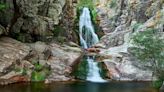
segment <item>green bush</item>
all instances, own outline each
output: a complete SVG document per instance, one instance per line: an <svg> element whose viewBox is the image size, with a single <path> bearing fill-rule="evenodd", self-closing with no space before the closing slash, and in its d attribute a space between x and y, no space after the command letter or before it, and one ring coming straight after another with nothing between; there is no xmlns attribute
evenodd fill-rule
<svg viewBox="0 0 164 92"><path fill-rule="evenodd" d="M158 61L160 63L163 58L164 60L164 54L162 54L164 50L164 39L160 37L160 34L156 31L158 30L150 29L145 30L147 31L140 32L133 36L132 41L133 39L133 44L136 46L134 51L134 55L138 58L143 61L154 61L152 62Z"/></svg>
<svg viewBox="0 0 164 92"><path fill-rule="evenodd" d="M7 8L7 4L3 3L0 3L0 10L6 9Z"/></svg>
<svg viewBox="0 0 164 92"><path fill-rule="evenodd" d="M90 9L92 20L92 22L96 23L97 16L97 12L96 7L93 1L94 0L80 0L77 6L77 17L78 15L77 19L79 20L79 17L81 13L83 8L86 7L88 7Z"/></svg>
<svg viewBox="0 0 164 92"><path fill-rule="evenodd" d="M153 65L151 67L154 72L153 71L153 75L157 76L157 77L160 81L159 81L154 82L154 85L158 86L158 84L160 85L161 83L161 79L163 82L164 75L163 77L164 71L164 39L161 34L161 33L157 31L159 30L152 29L148 29L142 32L139 32L133 36L132 40L135 47L133 48L132 53L135 56L140 60L145 62L149 62Z"/></svg>
<svg viewBox="0 0 164 92"><path fill-rule="evenodd" d="M159 79L155 81L154 80L152 84L154 88L159 89L163 83L163 82L164 81Z"/></svg>
<svg viewBox="0 0 164 92"><path fill-rule="evenodd" d="M131 27L135 30L133 31L137 31L138 28L142 25L144 24L141 23L136 23Z"/></svg>
<svg viewBox="0 0 164 92"><path fill-rule="evenodd" d="M54 26L54 28L53 33L55 37L57 37L62 35L66 32L65 31L60 25L58 25Z"/></svg>
<svg viewBox="0 0 164 92"><path fill-rule="evenodd" d="M50 72L49 68L38 63L37 63L33 66L35 66L33 72L32 70L31 79L33 81L44 81L46 78L50 73Z"/></svg>
<svg viewBox="0 0 164 92"><path fill-rule="evenodd" d="M33 71L32 74L31 80L34 81L44 81L46 77L46 73L39 71L41 72L35 71Z"/></svg>
<svg viewBox="0 0 164 92"><path fill-rule="evenodd" d="M80 10L84 7L88 7L90 9L94 9L95 5L94 6L93 0L79 0L79 2L77 6L78 10Z"/></svg>

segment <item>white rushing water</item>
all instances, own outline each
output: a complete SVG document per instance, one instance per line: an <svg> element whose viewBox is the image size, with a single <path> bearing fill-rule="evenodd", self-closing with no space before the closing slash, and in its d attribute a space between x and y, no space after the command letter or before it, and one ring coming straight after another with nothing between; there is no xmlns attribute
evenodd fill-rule
<svg viewBox="0 0 164 92"><path fill-rule="evenodd" d="M99 40L97 35L94 30L91 20L90 12L88 8L84 7L82 13L80 17L79 26L79 31L80 31L79 33L81 46L85 49L86 49L97 43ZM107 82L103 79L102 79L99 72L100 70L98 66L98 62L96 62L94 61L94 57L87 57L87 61L89 66L89 70L87 78L88 81L95 82Z"/></svg>

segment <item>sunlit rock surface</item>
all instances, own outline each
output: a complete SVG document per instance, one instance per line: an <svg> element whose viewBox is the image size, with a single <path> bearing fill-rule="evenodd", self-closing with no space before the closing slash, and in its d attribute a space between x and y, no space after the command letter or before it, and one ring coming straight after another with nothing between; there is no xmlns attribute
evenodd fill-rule
<svg viewBox="0 0 164 92"><path fill-rule="evenodd" d="M102 30L105 34L101 39L100 42L94 47L98 47L99 50L100 48L100 52L98 56L98 59L106 64L108 71L109 69L108 75L111 79L116 80L127 80L134 81L132 80L145 81L149 81L156 78L152 78L152 71L149 67L152 65L150 63L146 63L146 64L142 62L137 60L134 56L131 55L131 47L133 47L130 40L133 35L137 31L143 31L147 28L154 28L160 30L162 35L163 33L163 29L164 11L163 12L164 5L163 0L159 0L155 1L151 0L147 1L141 0L98 0L97 5L98 12L100 23ZM134 25L138 23L140 23L140 24L137 29L134 29Z"/></svg>
<svg viewBox="0 0 164 92"><path fill-rule="evenodd" d="M0 57L1 55L0 60L0 79L9 79L15 76L20 75L22 74L20 72L16 72L15 69L15 67L16 63L21 62L19 63L23 63L24 58L29 55L29 54L31 50L31 48L23 43L22 43L11 38L5 37L1 37L0 40Z"/></svg>
<svg viewBox="0 0 164 92"><path fill-rule="evenodd" d="M29 44L33 49L36 53L33 53L33 57L30 59L28 60L38 60L40 64L45 65L46 65L50 66L51 72L49 76L47 76L46 81L46 83L48 83L56 81L67 81L72 79L74 78L71 78L70 74L72 71L72 70L74 63L78 62L78 60L80 60L82 53L82 52L78 45L72 42L69 42L67 46L66 44L61 45L54 43L47 44L43 42L37 42L33 44Z"/></svg>
<svg viewBox="0 0 164 92"><path fill-rule="evenodd" d="M8 37L1 37L0 40L0 56L1 54L0 61L0 84L4 85L12 83L27 81L31 81L32 72L36 67L34 64L38 62L43 66L48 66L50 67L50 71L51 73L46 78L46 79L48 82L57 81L67 81L73 79L70 75L71 71L72 73L73 64L80 60L82 53L81 48L80 50L79 46L72 42L68 43L70 45L59 45L55 43L53 43L47 44L43 42L29 43L25 44ZM26 69L26 74L24 75L22 74L23 69Z"/></svg>
<svg viewBox="0 0 164 92"><path fill-rule="evenodd" d="M73 47L65 45L63 46L58 45L54 43L50 44L50 49L51 53L52 53L50 58L48 59L48 63L51 67L52 72L48 78L47 77L47 82L58 81L66 81L71 80L71 78L70 74L72 70L72 66L76 61L77 63L79 59L80 60L82 53L80 48L78 47Z"/></svg>

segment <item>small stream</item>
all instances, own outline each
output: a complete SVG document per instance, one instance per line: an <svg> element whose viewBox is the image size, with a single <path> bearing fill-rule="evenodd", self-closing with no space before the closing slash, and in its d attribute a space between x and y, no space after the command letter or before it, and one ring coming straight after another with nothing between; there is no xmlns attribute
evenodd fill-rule
<svg viewBox="0 0 164 92"><path fill-rule="evenodd" d="M154 87L151 87L151 83L149 82L110 82L102 83L84 82L74 82L64 83L60 82L60 83L47 84L47 85L43 83L29 83L13 84L6 86L0 86L0 92L159 92L156 90L152 88Z"/></svg>

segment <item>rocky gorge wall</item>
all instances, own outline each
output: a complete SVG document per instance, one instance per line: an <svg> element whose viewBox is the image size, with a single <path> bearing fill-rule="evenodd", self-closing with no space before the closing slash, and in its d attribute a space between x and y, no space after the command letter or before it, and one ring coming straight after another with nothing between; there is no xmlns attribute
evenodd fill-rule
<svg viewBox="0 0 164 92"><path fill-rule="evenodd" d="M72 17L76 16L76 12L74 12L75 2L76 4L75 0L1 0L0 3L5 4L6 6L6 8L0 11L0 22L3 27L2 31L0 32L2 35L2 32L7 35L9 35L15 38L24 42L31 42L39 40L47 41L45 40L53 38L53 36L57 34L56 30L55 29L55 25L57 25L61 24L65 25L65 29L63 30L68 34L64 34L64 36L70 36L66 38L70 38L67 40L71 40L74 38L75 34L73 34L73 30L70 28L73 28L74 22L74 18ZM67 15L66 12L67 11L72 15ZM66 24L65 20L71 22ZM64 16L66 15L70 17L68 17ZM6 29L7 30L3 30L4 29Z"/></svg>
<svg viewBox="0 0 164 92"><path fill-rule="evenodd" d="M152 78L152 70L148 68L152 64L148 63L144 64L144 63L138 61L131 53L131 49L133 46L131 43L131 37L138 31L143 31L148 28L154 28L158 30L163 34L164 17L164 4L163 0L98 0L97 3L97 8L100 22L100 26L105 34L101 39L100 42L94 47L98 47L100 50L99 59L106 64L107 67L109 71L108 74L109 77L114 80L136 80L143 81L147 80L149 81L156 78ZM138 25L137 29L135 26Z"/></svg>
<svg viewBox="0 0 164 92"><path fill-rule="evenodd" d="M76 10L75 5L76 7L77 1L75 0L0 0L0 3L7 3L7 6L5 10L0 10L0 56L0 79L10 80L6 82L2 80L2 84L6 84L12 82L27 81L31 80L32 72L37 75L46 75L46 82L48 83L52 81L65 81L74 79L70 75L72 71L72 66L75 61L79 61L83 53L79 46L76 44L68 41L66 44L59 44L55 42L45 43L54 37L58 37L57 36L63 40L70 40L78 43L78 38L76 33L74 29L74 25L78 25L75 22ZM103 62L108 70L108 78L115 80L128 80L132 81L137 80L139 81L152 80L152 70L146 67L151 65L150 63L144 64L139 62L135 57L131 55L131 47L133 47L130 41L131 36L137 31L143 31L147 28L155 28L159 30L163 35L164 17L164 4L163 0L94 0L96 7L98 17L97 18L100 27L104 35L100 40L101 41L94 46L99 54L96 53L98 61ZM34 42L39 40L46 42L27 43L21 43L24 42ZM44 74L50 67L52 73ZM40 63L44 68L40 68L36 68L38 62L40 67ZM136 30L135 26L136 24L140 26ZM25 68L26 74L22 76L24 71ZM4 36L10 36L8 37L2 37ZM16 41L18 40L22 41L22 42Z"/></svg>

